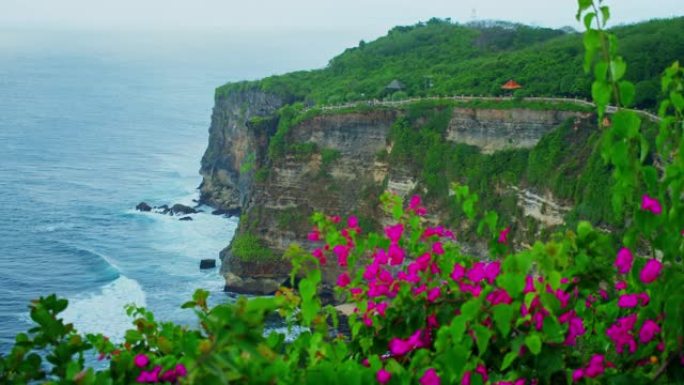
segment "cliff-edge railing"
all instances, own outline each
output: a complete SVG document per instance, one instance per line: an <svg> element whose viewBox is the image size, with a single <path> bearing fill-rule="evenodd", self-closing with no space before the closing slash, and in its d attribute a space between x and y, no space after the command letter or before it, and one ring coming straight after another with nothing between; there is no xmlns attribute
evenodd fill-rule
<svg viewBox="0 0 684 385"><path fill-rule="evenodd" d="M415 98L411 98L393 101L389 100L369 100L352 102L338 105L313 106L304 110L319 109L325 111L339 110L361 106L379 106L396 107L426 100L452 100L469 102L474 101L511 101L515 100L545 102L548 103L568 103L595 108L597 106L592 102L587 100L574 98L552 97L525 97L521 99L516 97L507 96L499 97L475 96L467 96L462 95L458 96L453 96L445 97L439 96ZM659 122L661 118L651 113L643 110L622 108L625 110L632 111L654 122ZM606 113L612 114L618 111L618 107L614 106L607 106Z"/></svg>

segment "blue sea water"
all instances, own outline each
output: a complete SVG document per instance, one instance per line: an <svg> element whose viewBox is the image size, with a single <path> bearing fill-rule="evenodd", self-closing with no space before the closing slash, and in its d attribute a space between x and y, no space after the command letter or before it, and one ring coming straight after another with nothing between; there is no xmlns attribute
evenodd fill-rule
<svg viewBox="0 0 684 385"><path fill-rule="evenodd" d="M240 39L211 39L206 36L165 37L88 35L76 33L30 35L21 31L0 34L0 353L9 351L15 334L30 327L28 304L31 299L54 292L69 299L70 306L63 316L83 332L103 332L116 338L131 324L122 307L130 302L150 308L160 319L187 322L194 318L191 311L178 308L196 288L206 288L216 297L223 298L223 281L216 270L199 271L200 258L218 258L218 252L228 244L238 221L204 213L193 215L193 221L183 222L176 217L136 212L133 208L140 200L156 205L172 203L192 204L197 195L199 161L207 143L214 88L228 80L259 77L304 66L316 66L336 48L318 51L318 56L296 56L297 49L302 49L295 38L278 45L266 38L261 40L270 50L253 50L257 42L246 43Z"/></svg>

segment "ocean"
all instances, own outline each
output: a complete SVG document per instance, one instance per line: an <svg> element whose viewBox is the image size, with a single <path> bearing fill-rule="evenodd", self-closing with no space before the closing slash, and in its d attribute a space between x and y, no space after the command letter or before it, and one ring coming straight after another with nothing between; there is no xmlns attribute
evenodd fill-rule
<svg viewBox="0 0 684 385"><path fill-rule="evenodd" d="M12 346L14 335L31 327L28 309L29 300L53 293L70 300L64 318L82 332L100 332L118 339L131 324L123 309L129 302L148 307L160 319L192 324L194 313L179 308L198 287L209 290L216 301L228 300L218 269L199 271L200 258L218 258L218 252L230 242L238 219L211 215L211 208L192 216L193 221L179 221L177 217L135 211L134 206L142 200L154 205L181 203L191 205L198 197L199 163L207 143L214 89L227 81L257 78L275 73L324 65L326 60L347 43L321 36L308 44L295 34L283 37L202 33L171 36L160 34L4 31L0 36L0 353L6 353Z"/></svg>

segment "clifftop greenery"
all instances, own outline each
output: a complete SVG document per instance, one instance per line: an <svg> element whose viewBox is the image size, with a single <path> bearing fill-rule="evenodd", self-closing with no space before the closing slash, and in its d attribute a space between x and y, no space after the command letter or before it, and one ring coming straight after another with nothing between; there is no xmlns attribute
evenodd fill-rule
<svg viewBox="0 0 684 385"><path fill-rule="evenodd" d="M394 96L464 95L501 95L500 86L509 79L514 79L525 87L517 92L522 96L561 96L590 98L591 77L575 69L581 67L583 60L583 48L582 35L573 31L530 27L522 25L498 22L460 25L447 20L432 19L427 22L405 27L395 27L385 36L368 43L363 42L332 59L324 69L294 72L253 82L230 83L218 88L216 92L217 97L238 89L256 87L279 94L289 102L300 101L319 104L335 104L344 102L388 97L386 86L395 79L405 87ZM615 28L611 31L620 39L618 51L631 66L625 77L634 83L637 91L634 105L641 108L653 108L660 93L659 78L662 70L674 59L684 60L684 40L680 38L684 27L684 17L665 20L658 20Z"/></svg>

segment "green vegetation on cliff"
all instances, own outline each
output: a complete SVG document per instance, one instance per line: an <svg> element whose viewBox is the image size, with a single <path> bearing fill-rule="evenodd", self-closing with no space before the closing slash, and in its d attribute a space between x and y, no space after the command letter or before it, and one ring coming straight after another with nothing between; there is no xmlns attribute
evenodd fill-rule
<svg viewBox="0 0 684 385"><path fill-rule="evenodd" d="M320 104L328 104L388 97L386 86L396 78L404 87L397 96L462 95L501 95L500 85L513 78L525 87L517 92L522 96L534 95L579 97L590 98L591 77L577 70L583 64L583 41L580 33L504 23L456 24L448 20L432 19L427 22L405 27L396 27L383 37L347 50L331 60L326 68L274 76L255 82L229 83L217 89L217 97L237 89L256 87L281 95L291 102L298 101ZM620 39L619 52L630 64L625 77L634 83L637 91L635 105L642 108L652 108L659 93L658 79L663 68L676 59L684 60L684 40L680 38L684 27L684 17L665 20L657 20L633 25L617 27L611 31Z"/></svg>

